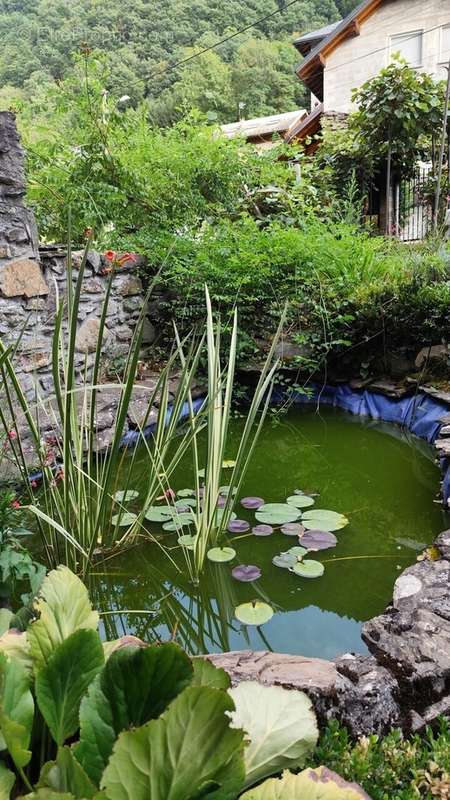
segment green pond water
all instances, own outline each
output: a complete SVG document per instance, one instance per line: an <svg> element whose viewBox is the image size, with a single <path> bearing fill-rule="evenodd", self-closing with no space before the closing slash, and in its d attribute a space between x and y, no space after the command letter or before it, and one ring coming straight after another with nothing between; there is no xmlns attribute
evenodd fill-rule
<svg viewBox="0 0 450 800"><path fill-rule="evenodd" d="M97 606L101 611L129 610L137 613L109 613L103 617L104 634L110 637L131 633L148 640L166 640L172 636L192 654L252 648L330 658L347 651L366 652L360 634L362 622L382 612L392 595L393 584L400 571L416 560L419 550L449 524L443 511L435 502L440 476L430 447L392 425L367 420L336 410L293 409L276 425L266 422L240 496L256 495L268 502L282 502L297 489L320 493L314 506L345 513L351 523L337 534L337 547L311 555L326 566L323 577L308 580L272 565L272 557L298 544L298 539L278 531L267 537L229 535L229 543L238 551L235 561L223 564L208 563L199 586L192 585L175 535L165 534L180 572L169 562L155 543L144 543L98 569L92 588ZM269 603L275 611L273 618L261 627L244 626L233 617L238 604L259 599ZM236 564L254 564L262 569L262 577L254 583L240 583L230 573ZM193 486L192 466L187 461L171 483L175 490ZM144 451L136 468L134 488L143 489L148 468ZM233 458L243 425L242 420L234 421L227 457ZM255 524L254 513L241 508L238 499L235 507L238 517Z"/></svg>

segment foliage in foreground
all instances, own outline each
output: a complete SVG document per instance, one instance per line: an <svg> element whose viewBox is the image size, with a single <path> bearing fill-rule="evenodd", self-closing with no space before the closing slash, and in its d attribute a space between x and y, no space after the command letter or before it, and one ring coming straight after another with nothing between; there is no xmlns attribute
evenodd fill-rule
<svg viewBox="0 0 450 800"><path fill-rule="evenodd" d="M4 755L0 763L0 796L7 800L13 788L27 790L26 800L91 800L195 800L206 797L233 800L244 790L281 769L303 767L316 745L318 733L312 704L304 693L244 682L231 691L227 674L204 659L191 661L177 645L145 646L140 643L101 642L97 630L99 616L91 607L85 586L66 568L62 566L48 575L30 612L32 618L24 630L8 629L4 617L0 646L0 748ZM291 800L296 797L342 799L364 797L358 786L351 787L323 768L315 772L309 769L297 776L286 772L278 782L269 781L242 796L251 800ZM20 620L8 620L17 625Z"/></svg>
<svg viewBox="0 0 450 800"><path fill-rule="evenodd" d="M387 800L392 797L398 800L415 800L419 798L448 798L450 794L450 722L442 717L438 728L434 732L430 727L423 736L416 735L405 738L400 731L396 730L384 737L372 736L360 738L358 742L352 742L346 730L339 726L337 722L332 722L321 737L313 758L314 763L318 765L324 763L331 769L336 769L345 779L358 782L371 796L374 800Z"/></svg>

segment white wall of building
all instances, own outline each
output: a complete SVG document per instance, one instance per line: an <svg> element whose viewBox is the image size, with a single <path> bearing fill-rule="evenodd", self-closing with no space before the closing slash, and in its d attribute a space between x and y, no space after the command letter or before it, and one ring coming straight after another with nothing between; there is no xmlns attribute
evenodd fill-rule
<svg viewBox="0 0 450 800"><path fill-rule="evenodd" d="M360 35L348 39L340 45L327 57L324 72L324 111L349 112L353 108L351 98L353 89L374 76L389 63L392 52L399 49L397 45L399 40L392 42L392 37L401 34L412 34L405 38L405 46L412 50L412 37L417 32L422 31L421 63L413 64L420 71L425 71L439 78L446 78L447 73L444 65L449 63L450 55L450 0L387 0L361 25Z"/></svg>

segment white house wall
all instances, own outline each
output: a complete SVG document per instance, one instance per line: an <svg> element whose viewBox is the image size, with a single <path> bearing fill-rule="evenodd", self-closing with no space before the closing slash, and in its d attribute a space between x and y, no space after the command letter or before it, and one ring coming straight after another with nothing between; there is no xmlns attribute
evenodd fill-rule
<svg viewBox="0 0 450 800"><path fill-rule="evenodd" d="M361 25L360 35L347 39L327 57L324 73L324 111L348 112L352 110L351 98L353 89L360 86L387 65L390 59L390 39L392 35L423 30L423 39L422 64L418 69L442 78L446 77L446 71L444 67L444 54L448 63L450 52L443 53L442 40L442 26L450 25L450 0L387 0Z"/></svg>

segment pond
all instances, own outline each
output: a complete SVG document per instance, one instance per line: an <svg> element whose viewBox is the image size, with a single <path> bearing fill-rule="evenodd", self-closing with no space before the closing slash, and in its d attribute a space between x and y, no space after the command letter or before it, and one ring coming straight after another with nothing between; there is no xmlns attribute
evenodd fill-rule
<svg viewBox="0 0 450 800"><path fill-rule="evenodd" d="M416 560L418 553L447 525L444 513L436 501L440 475L429 446L392 425L356 417L339 410L292 409L275 424L266 421L240 496L258 495L268 502L283 502L296 490L319 494L315 506L344 513L351 523L335 533L338 546L311 555L326 567L323 576L310 581L273 565L272 558L299 542L277 530L271 536L229 535L230 542L237 552L236 560L226 564L208 564L198 587L192 584L174 534L166 534L167 541L175 546L171 553L181 570L174 568L155 543L144 543L100 567L94 577L94 600L101 611L114 612L103 617L104 633L110 637L131 633L147 640L175 638L191 654L247 649L268 649L279 652L329 658L347 651L366 652L359 634L363 621L382 612L392 595L393 584L400 571ZM270 621L259 627L241 625L233 615L236 605L256 599L270 603L275 613ZM230 573L237 564L257 564L263 575L255 582L241 584ZM192 469L187 462L172 481L173 489L192 486ZM139 490L144 484L147 466L144 452L136 469L135 486ZM243 424L238 418L232 427L228 457L233 458L233 446L238 442ZM237 499L237 516L256 525L254 512L242 509Z"/></svg>

